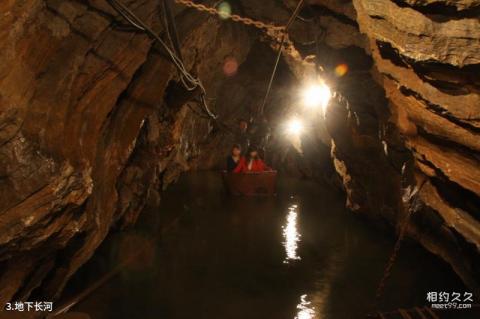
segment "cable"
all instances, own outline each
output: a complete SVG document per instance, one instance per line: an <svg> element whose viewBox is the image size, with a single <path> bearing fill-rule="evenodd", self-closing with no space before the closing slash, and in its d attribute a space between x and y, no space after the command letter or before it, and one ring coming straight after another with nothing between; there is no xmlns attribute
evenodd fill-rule
<svg viewBox="0 0 480 319"><path fill-rule="evenodd" d="M300 0L297 5L297 6L291 16L285 27L285 33L286 35L288 31L291 25L292 25L300 11L303 6L304 2L304 0Z"/></svg>
<svg viewBox="0 0 480 319"><path fill-rule="evenodd" d="M291 25L292 25L304 4L304 0L300 0L297 5L297 6L288 21L285 27L285 33L283 34L277 54L274 66L269 82L262 104L260 108L260 114L263 115L266 104L270 93L271 89L276 73L279 61L282 53L283 47L287 39L288 35L288 31Z"/></svg>
<svg viewBox="0 0 480 319"><path fill-rule="evenodd" d="M199 88L204 111L212 119L216 120L217 116L210 111L204 97L206 96L206 91L201 80L188 72L183 62L163 40L147 25L131 11L131 10L118 0L107 0L110 5L127 21L136 28L146 33L160 44L169 56L171 61L180 73L180 79L186 90L193 91Z"/></svg>
<svg viewBox="0 0 480 319"><path fill-rule="evenodd" d="M262 102L262 104L260 110L260 114L263 115L265 106L274 80L276 72L282 53L283 46L286 38L286 36L283 36L281 41L279 50L278 50L273 70L268 84L266 93Z"/></svg>
<svg viewBox="0 0 480 319"><path fill-rule="evenodd" d="M179 38L178 33L175 22L175 18L172 9L172 0L162 0L163 6L162 14L165 26L170 43L175 50L180 60L184 61L183 60Z"/></svg>
<svg viewBox="0 0 480 319"><path fill-rule="evenodd" d="M180 59L176 55L160 37L152 30L140 19L131 11L124 5L120 2L116 0L107 0L114 5L113 6L117 11L120 14L129 22L140 30L145 32L159 42L165 50L169 55L172 61L185 78L193 85L187 87L186 86L187 90L191 91L201 84L199 80L193 76L188 72Z"/></svg>

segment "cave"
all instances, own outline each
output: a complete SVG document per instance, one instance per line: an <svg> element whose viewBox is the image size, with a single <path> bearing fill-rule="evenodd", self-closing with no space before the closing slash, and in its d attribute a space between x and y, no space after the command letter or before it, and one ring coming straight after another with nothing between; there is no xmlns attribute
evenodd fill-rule
<svg viewBox="0 0 480 319"><path fill-rule="evenodd" d="M480 0L62 0L1 0L0 6L0 318L162 318L171 319L204 318L340 319L347 318L480 318L480 116Z"/></svg>

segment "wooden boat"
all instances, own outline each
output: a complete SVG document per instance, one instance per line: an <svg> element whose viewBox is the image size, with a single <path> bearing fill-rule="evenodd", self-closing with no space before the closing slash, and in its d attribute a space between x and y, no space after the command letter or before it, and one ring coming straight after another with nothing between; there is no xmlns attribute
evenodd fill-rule
<svg viewBox="0 0 480 319"><path fill-rule="evenodd" d="M275 194L275 188L277 172L275 171L256 172L246 173L234 173L223 171L222 174L223 180L226 188L232 195L257 196L271 196Z"/></svg>

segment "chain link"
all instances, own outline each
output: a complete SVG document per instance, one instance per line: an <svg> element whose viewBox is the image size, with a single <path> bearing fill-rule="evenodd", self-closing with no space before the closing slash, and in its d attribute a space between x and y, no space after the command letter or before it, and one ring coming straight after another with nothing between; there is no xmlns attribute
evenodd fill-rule
<svg viewBox="0 0 480 319"><path fill-rule="evenodd" d="M276 40L280 39L282 35L286 34L286 28L283 26L278 26L273 24L251 19L252 18L245 17L235 14L230 14L226 17L233 21L245 24L246 25L255 27L265 32ZM175 0L176 4L181 4L187 7L193 8L199 11L205 12L212 15L216 15L222 17L227 16L214 7L210 7L203 4L195 3L190 0Z"/></svg>
<svg viewBox="0 0 480 319"><path fill-rule="evenodd" d="M261 30L272 40L271 47L276 50L283 46L283 52L298 61L302 60L292 41L290 40L286 26L279 26L271 23L267 23L249 18L240 16L236 14L231 14L226 17L233 21L245 24L245 25L252 26ZM217 8L204 5L205 4L196 3L190 0L173 0L177 3L196 10L224 18L225 14L220 12Z"/></svg>

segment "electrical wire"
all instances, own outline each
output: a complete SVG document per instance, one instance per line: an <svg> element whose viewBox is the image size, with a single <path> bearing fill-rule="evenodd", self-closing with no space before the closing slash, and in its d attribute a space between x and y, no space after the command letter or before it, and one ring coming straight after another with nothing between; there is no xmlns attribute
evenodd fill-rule
<svg viewBox="0 0 480 319"><path fill-rule="evenodd" d="M168 55L171 61L180 73L180 80L187 91L193 91L197 89L200 89L201 100L204 112L212 119L216 120L217 116L211 112L204 97L206 96L206 91L201 80L188 72L183 62L171 48L162 40L160 36L156 33L127 7L124 4L117 0L107 0L110 5L127 21L136 28L146 33L161 45Z"/></svg>
<svg viewBox="0 0 480 319"><path fill-rule="evenodd" d="M270 77L266 92L259 111L262 116L264 111L271 89L276 73L285 42L286 42L288 35L288 31L291 25L292 25L304 4L304 0L300 0L297 5L294 11L290 17L285 27L285 32L282 37L277 54L272 73Z"/></svg>

